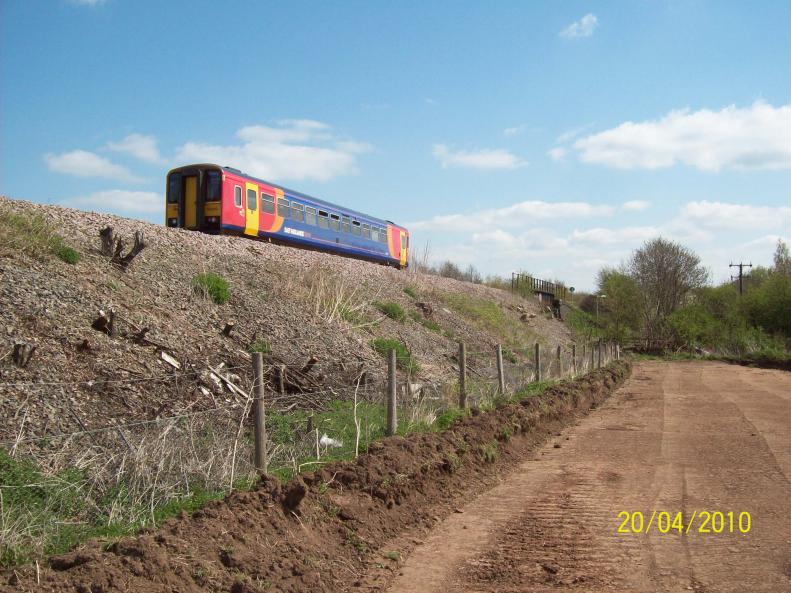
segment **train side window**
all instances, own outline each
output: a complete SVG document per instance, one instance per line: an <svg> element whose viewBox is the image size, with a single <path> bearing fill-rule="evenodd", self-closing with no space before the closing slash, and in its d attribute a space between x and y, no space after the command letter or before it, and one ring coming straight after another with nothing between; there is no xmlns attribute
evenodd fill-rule
<svg viewBox="0 0 791 593"><path fill-rule="evenodd" d="M405 250L407 246L407 242L406 237L405 235L401 235L401 249L404 250Z"/></svg>
<svg viewBox="0 0 791 593"><path fill-rule="evenodd" d="M247 189L247 209L253 211L257 210L257 192L253 189Z"/></svg>
<svg viewBox="0 0 791 593"><path fill-rule="evenodd" d="M362 226L362 230L363 236L365 239L371 239L371 228L369 224L363 224Z"/></svg>
<svg viewBox="0 0 791 593"><path fill-rule="evenodd" d="M377 227L372 227L371 230L371 237L372 241L378 242L378 231Z"/></svg>
<svg viewBox="0 0 791 593"><path fill-rule="evenodd" d="M354 220L353 222L352 220L352 234L356 236L360 236L361 234L361 223L358 221Z"/></svg>
<svg viewBox="0 0 791 593"><path fill-rule="evenodd" d="M386 244L387 244L388 240L387 239L387 233L386 229L382 228L379 233L379 239L381 243Z"/></svg>
<svg viewBox="0 0 791 593"><path fill-rule="evenodd" d="M306 223L314 226L317 224L316 215L316 209L311 207L305 207L306 219Z"/></svg>
<svg viewBox="0 0 791 593"><path fill-rule="evenodd" d="M325 229L329 228L328 213L319 209L318 213L319 217L318 218L318 226Z"/></svg>
<svg viewBox="0 0 791 593"><path fill-rule="evenodd" d="M330 217L330 226L332 230L339 231L340 229L340 216L335 214L331 214Z"/></svg>
<svg viewBox="0 0 791 593"><path fill-rule="evenodd" d="M292 218L297 221L304 222L304 212L303 205L298 203L292 202L291 208L292 214Z"/></svg>
<svg viewBox="0 0 791 593"><path fill-rule="evenodd" d="M240 208L242 207L242 190L241 186L236 185L234 188L234 203L235 207Z"/></svg>
<svg viewBox="0 0 791 593"><path fill-rule="evenodd" d="M342 219L342 229L344 233L350 233L350 218L347 216L343 216Z"/></svg>
<svg viewBox="0 0 791 593"><path fill-rule="evenodd" d="M262 192L260 195L261 199L261 210L265 213L273 214L275 210L274 205L274 200L273 196L268 195Z"/></svg>
<svg viewBox="0 0 791 593"><path fill-rule="evenodd" d="M167 201L169 203L176 203L180 202L182 182L182 175L179 173L172 173L169 178Z"/></svg>
<svg viewBox="0 0 791 593"><path fill-rule="evenodd" d="M285 218L290 218L290 211L289 202L283 198L278 198L278 216Z"/></svg>
<svg viewBox="0 0 791 593"><path fill-rule="evenodd" d="M207 171L207 178L206 201L219 201L221 198L221 177L219 171Z"/></svg>

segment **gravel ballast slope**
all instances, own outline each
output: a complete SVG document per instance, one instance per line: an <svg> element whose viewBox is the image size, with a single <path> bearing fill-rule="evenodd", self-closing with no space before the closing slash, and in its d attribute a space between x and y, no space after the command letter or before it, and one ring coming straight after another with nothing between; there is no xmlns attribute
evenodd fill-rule
<svg viewBox="0 0 791 593"><path fill-rule="evenodd" d="M253 336L266 340L280 360L302 362L312 355L319 360L318 380L327 385L347 384L350 368L367 367L375 374L384 372L383 361L370 345L378 337L402 339L423 367L418 380L439 381L453 377L457 340L465 340L473 351L489 352L504 339L483 322L459 313L446 303L448 294L498 305L510 329L526 344L535 338L550 346L569 343L573 337L564 324L544 317L537 304L489 287L391 269L380 265L234 237L212 236L114 216L8 199L0 196L0 211L41 217L83 256L75 266L51 256L35 258L18 250L2 250L0 260L0 439L17 438L23 418L25 437L77 430L76 413L88 428L106 425L108 421L128 422L217 404L198 388L199 376L209 365L235 368L242 386L249 385L249 343ZM130 244L135 231L143 231L148 246L125 273L99 254L99 229L109 225ZM359 321L327 320L310 289L311 283L343 291L361 308ZM374 301L397 301L407 312L417 311L416 302L427 302L441 331L433 331L411 319L399 323L381 315ZM231 285L231 299L219 306L194 293L191 284L194 275L208 270L225 277ZM99 310L116 310L122 335L111 337L90 328ZM38 347L27 369L14 366L10 353L16 342L30 342ZM160 359L162 350L179 361L183 372L193 373L174 388L171 380L150 380L169 376L173 370ZM228 338L220 332L228 319L236 322L236 331ZM148 327L147 341L137 344L130 336ZM403 291L408 285L419 295L416 300ZM524 312L537 314L526 323L520 319Z"/></svg>

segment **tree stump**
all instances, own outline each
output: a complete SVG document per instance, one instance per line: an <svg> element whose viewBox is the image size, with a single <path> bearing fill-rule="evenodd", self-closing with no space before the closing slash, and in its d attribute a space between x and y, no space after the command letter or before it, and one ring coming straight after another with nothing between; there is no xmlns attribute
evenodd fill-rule
<svg viewBox="0 0 791 593"><path fill-rule="evenodd" d="M101 253L106 256L110 258L113 254L114 236L113 228L108 226L101 230L100 231L100 235L102 244L101 249Z"/></svg>
<svg viewBox="0 0 791 593"><path fill-rule="evenodd" d="M27 366L37 347L31 344L22 342L23 343L15 343L13 349L13 362L20 368L24 368Z"/></svg>

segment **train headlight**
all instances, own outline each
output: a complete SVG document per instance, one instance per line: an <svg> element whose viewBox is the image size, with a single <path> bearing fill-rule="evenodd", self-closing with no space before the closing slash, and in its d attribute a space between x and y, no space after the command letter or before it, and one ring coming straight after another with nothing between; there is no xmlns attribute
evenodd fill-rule
<svg viewBox="0 0 791 593"><path fill-rule="evenodd" d="M168 221L168 226L174 227L178 226L178 219L176 218L169 218Z"/></svg>

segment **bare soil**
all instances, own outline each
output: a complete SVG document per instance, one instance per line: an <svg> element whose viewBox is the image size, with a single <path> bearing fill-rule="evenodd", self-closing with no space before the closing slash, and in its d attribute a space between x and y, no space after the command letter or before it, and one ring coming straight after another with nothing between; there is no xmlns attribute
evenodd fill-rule
<svg viewBox="0 0 791 593"><path fill-rule="evenodd" d="M780 371L755 369L710 362L669 363L639 362L627 383L601 407L548 443L493 489L464 506L441 523L405 561L389 593L469 592L490 593L561 591L608 592L791 592L791 429L791 374ZM618 533L620 511L642 511L646 524L653 510L683 513L687 521L694 511L750 512L753 521L749 533L700 533L695 526L686 536L671 532Z"/></svg>
<svg viewBox="0 0 791 593"><path fill-rule="evenodd" d="M103 593L129 591L144 593L227 591L234 593L348 591L380 590L396 573L400 558L418 543L420 535L459 508L465 500L488 489L519 464L535 446L599 404L628 376L630 364L620 361L573 381L563 381L539 396L500 406L490 412L475 411L443 433L414 434L407 438L393 437L378 442L354 462L333 463L316 473L304 475L285 486L267 478L252 492L236 493L193 514L170 520L157 530L111 543L95 541L70 554L51 558L48 566L28 567L5 575L0 591Z"/></svg>

